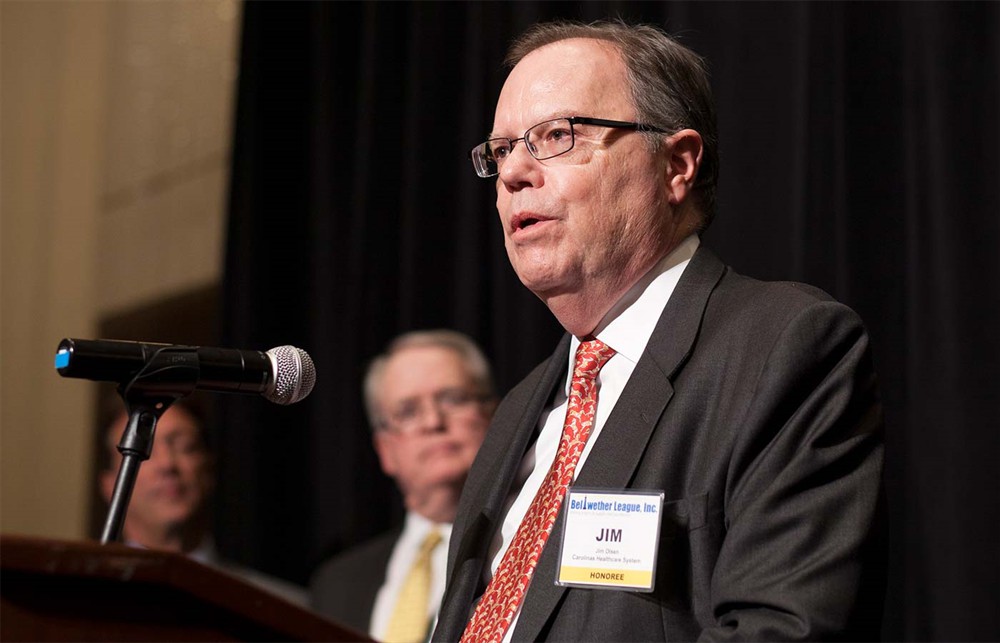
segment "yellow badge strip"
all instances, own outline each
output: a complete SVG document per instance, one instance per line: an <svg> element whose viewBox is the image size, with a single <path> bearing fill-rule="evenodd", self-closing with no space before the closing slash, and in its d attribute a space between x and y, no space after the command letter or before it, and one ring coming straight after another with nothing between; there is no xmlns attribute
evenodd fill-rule
<svg viewBox="0 0 1000 643"><path fill-rule="evenodd" d="M611 585L627 587L651 587L652 573L648 571L644 571L566 566L560 567L559 582L566 583L592 584L599 585Z"/></svg>

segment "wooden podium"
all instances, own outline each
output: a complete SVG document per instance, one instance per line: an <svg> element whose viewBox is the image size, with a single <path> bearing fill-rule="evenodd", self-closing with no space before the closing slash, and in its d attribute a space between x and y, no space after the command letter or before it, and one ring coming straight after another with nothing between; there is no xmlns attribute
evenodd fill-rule
<svg viewBox="0 0 1000 643"><path fill-rule="evenodd" d="M92 542L61 541L8 535L0 537L0 640L14 641L371 641L366 635L341 626L238 579L177 554L136 549L117 544L102 545Z"/></svg>

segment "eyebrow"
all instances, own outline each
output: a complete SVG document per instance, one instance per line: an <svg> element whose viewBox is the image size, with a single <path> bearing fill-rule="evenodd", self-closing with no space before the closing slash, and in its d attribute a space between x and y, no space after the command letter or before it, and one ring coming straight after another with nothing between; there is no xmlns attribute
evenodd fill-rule
<svg viewBox="0 0 1000 643"><path fill-rule="evenodd" d="M526 130L542 123L563 118L567 119L572 118L578 118L582 117L580 112L572 111L567 112L561 111L557 111L543 118L530 126ZM498 135L492 132L491 132L486 135L486 140L494 138L507 138L509 137ZM521 132L522 136L525 132Z"/></svg>

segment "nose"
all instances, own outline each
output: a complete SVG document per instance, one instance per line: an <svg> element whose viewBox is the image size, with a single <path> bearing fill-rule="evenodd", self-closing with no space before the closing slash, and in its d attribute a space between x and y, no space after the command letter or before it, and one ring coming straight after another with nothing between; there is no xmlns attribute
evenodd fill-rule
<svg viewBox="0 0 1000 643"><path fill-rule="evenodd" d="M155 444L155 442L147 465L159 471L169 472L177 470L177 455L171 445L167 444Z"/></svg>
<svg viewBox="0 0 1000 643"><path fill-rule="evenodd" d="M435 401L421 406L421 410L415 426L416 432L436 432L445 429L446 415Z"/></svg>
<svg viewBox="0 0 1000 643"><path fill-rule="evenodd" d="M542 167L539 161L532 156L528 149L528 141L521 140L511 149L510 153L500 168L499 179L508 191L513 192L532 187L536 188L542 186L543 180L541 171Z"/></svg>

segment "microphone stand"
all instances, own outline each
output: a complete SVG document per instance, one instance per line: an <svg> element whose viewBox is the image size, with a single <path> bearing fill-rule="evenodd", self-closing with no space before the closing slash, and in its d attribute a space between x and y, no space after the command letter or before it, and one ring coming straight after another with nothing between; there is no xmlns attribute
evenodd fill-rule
<svg viewBox="0 0 1000 643"><path fill-rule="evenodd" d="M150 458L154 442L156 424L164 412L178 399L192 392L198 379L198 367L187 360L181 360L166 367L155 360L150 360L146 367L139 371L132 380L119 386L118 391L124 402L129 415L127 424L117 448L123 457L116 480L100 541L103 544L120 540L122 528L141 463Z"/></svg>

